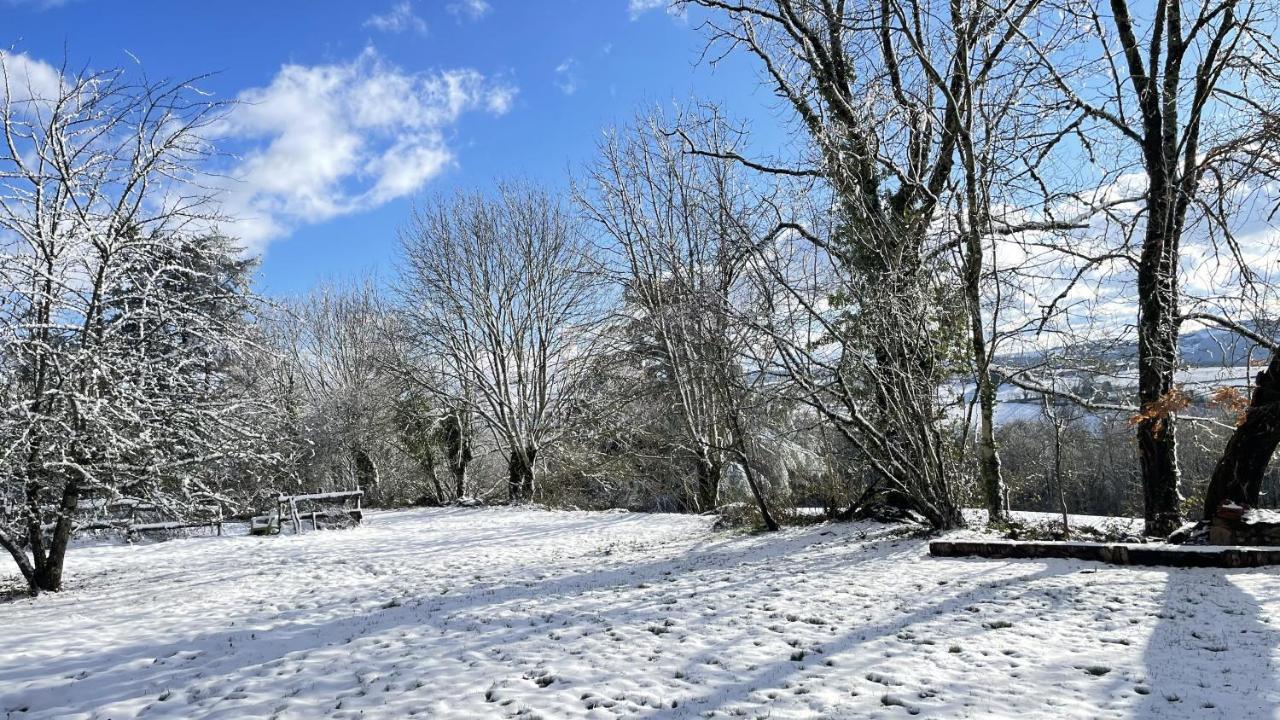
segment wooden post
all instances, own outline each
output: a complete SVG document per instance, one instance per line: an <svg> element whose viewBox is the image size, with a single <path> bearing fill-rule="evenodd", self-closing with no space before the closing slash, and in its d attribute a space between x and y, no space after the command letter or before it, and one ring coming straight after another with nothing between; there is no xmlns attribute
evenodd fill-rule
<svg viewBox="0 0 1280 720"><path fill-rule="evenodd" d="M301 534L301 523L295 499L291 497L289 501L290 511L295 534Z"/></svg>

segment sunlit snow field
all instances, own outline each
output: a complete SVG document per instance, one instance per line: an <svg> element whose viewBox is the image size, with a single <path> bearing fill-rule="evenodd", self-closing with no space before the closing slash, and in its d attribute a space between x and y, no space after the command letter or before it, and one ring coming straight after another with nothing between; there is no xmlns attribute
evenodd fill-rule
<svg viewBox="0 0 1280 720"><path fill-rule="evenodd" d="M1070 561L932 560L924 540L904 537L900 528L870 524L826 524L770 536L711 532L707 517L498 509L448 509L372 513L364 527L292 537L208 537L129 546L100 545L72 550L67 592L0 604L0 712L11 718L152 718L645 717L898 718L1280 717L1280 674L1275 666L1280 635L1280 571L1133 569Z"/></svg>

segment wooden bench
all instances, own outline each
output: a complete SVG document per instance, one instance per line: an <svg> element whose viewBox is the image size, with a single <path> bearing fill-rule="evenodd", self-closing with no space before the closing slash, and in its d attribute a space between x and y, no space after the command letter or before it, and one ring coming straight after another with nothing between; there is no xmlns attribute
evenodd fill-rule
<svg viewBox="0 0 1280 720"><path fill-rule="evenodd" d="M296 534L301 534L304 520L309 520L313 530L320 530L323 521L341 518L341 525L361 523L363 519L362 500L364 491L357 489L353 490L295 495L278 494L274 513L251 518L250 533L255 535L274 534L281 532L287 519Z"/></svg>

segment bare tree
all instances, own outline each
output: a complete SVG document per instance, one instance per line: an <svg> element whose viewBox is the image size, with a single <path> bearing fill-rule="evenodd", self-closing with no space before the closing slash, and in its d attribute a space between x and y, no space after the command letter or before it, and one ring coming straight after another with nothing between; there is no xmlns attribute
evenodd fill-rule
<svg viewBox="0 0 1280 720"><path fill-rule="evenodd" d="M912 498L935 524L946 526L961 522L950 490L957 480L936 396L938 386L952 371L953 325L969 315L982 384L980 396L986 418L993 403L981 314L954 297L957 286L940 262L941 253L954 245L939 237L936 224L955 188L978 190L976 171L957 184L957 158L963 149L970 170L977 170L974 98L987 83L1006 69L1002 63L1039 7L1038 0L1016 2L997 9L981 2L937 3L898 0L859 6L825 0L686 0L713 13L705 23L714 39L756 56L776 93L795 111L817 155L810 167L751 161L737 153L701 148L692 149L734 159L779 177L820 178L830 187L835 225L806 228L783 213L774 235L797 234L816 245L838 281L838 291L826 300L796 292L789 300L814 315L806 324L845 348L839 359L808 353L799 341L787 341L787 371L800 371L812 402L864 452L883 484ZM983 422L980 469L993 519L1003 518L1005 510L992 428ZM968 226L975 239L987 229L985 198L975 193L967 201L973 209ZM981 253L969 248L965 270L971 288L981 276ZM773 281L788 285L784 272L773 272Z"/></svg>
<svg viewBox="0 0 1280 720"><path fill-rule="evenodd" d="M1230 0L1196 3L1187 14L1184 2L1164 0L1135 8L1128 0L1075 0L1054 4L1073 27L1097 38L1086 53L1079 48L1058 54L1039 49L1058 91L1083 115L1079 128L1091 152L1106 148L1104 157L1092 160L1105 170L1093 179L1099 183L1132 184L1127 174L1136 173L1143 179L1137 208L1122 221L1139 235L1135 264L1138 296L1138 410L1136 429L1144 493L1146 532L1165 536L1179 525L1182 513L1177 445L1177 419L1185 403L1174 376L1180 361L1179 343L1182 258L1185 236L1191 231L1220 238L1231 256L1243 259L1233 238L1233 195L1272 167L1276 111L1274 31L1276 16L1271 3Z"/></svg>
<svg viewBox="0 0 1280 720"><path fill-rule="evenodd" d="M341 466L351 469L349 478L340 484L352 483L375 493L382 477L376 457L387 439L395 434L399 386L389 369L395 360L388 339L389 314L370 279L348 286L321 287L302 299L287 304L276 321L279 348L294 371L292 383L302 406L306 426L326 440L316 452L334 450Z"/></svg>
<svg viewBox="0 0 1280 720"><path fill-rule="evenodd" d="M40 88L16 75L7 55L0 54L0 238L3 242L0 365L4 388L0 539L34 590L57 591L82 495L153 495L175 509L218 499L216 489L201 481L201 469L237 455L249 457L256 451L240 441L256 436L243 411L254 400L234 394L226 368L249 340L245 316L249 308L245 266L237 264L235 247L207 231L217 218L195 168L209 148L201 136L223 109L187 82L133 82L121 71L61 73L53 86Z"/></svg>
<svg viewBox="0 0 1280 720"><path fill-rule="evenodd" d="M535 465L542 450L561 438L568 424L572 393L580 377L581 359L590 352L588 326L596 318L595 283L586 246L576 225L557 197L529 185L504 183L491 197L466 192L419 207L401 237L404 267L401 285L403 312L429 352L439 356L448 383L467 392L461 396L508 454L508 495L513 502L531 499L535 491Z"/></svg>
<svg viewBox="0 0 1280 720"><path fill-rule="evenodd" d="M625 133L611 133L599 148L598 159L591 170L592 193L578 192L580 204L611 244L605 249L617 259L607 267L623 290L622 312L638 330L627 349L644 364L654 363L657 382L650 385L651 401L669 403L679 421L681 441L695 461L697 482L691 507L703 511L716 508L722 474L730 459L730 449L737 446L730 410L724 404L732 398L726 380L742 372L739 362L744 333L734 325L732 308L748 286L743 258L745 243L740 229L751 224L748 215L760 213L748 205L738 165L729 160L685 154L681 140L667 133L664 118L654 115L641 119ZM700 130L717 135L709 144L721 146L727 129L715 120L700 124Z"/></svg>
<svg viewBox="0 0 1280 720"><path fill-rule="evenodd" d="M428 343L424 343L412 320L396 308L391 313L387 327L390 352L383 362L383 369L397 378L401 389L401 431L413 430L404 440L418 448L417 455L432 455L431 479L435 482L435 456L447 466L452 481L447 492L438 487L436 496L439 501L469 497L468 471L474 456L474 387L459 382L446 371L446 365Z"/></svg>

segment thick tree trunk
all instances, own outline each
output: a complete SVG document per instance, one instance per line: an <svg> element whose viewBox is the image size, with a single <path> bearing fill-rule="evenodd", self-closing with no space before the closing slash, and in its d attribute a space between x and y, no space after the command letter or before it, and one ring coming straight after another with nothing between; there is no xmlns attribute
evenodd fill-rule
<svg viewBox="0 0 1280 720"><path fill-rule="evenodd" d="M534 496L534 465L535 451L532 449L527 449L528 463L523 479L522 495L528 500L532 500Z"/></svg>
<svg viewBox="0 0 1280 720"><path fill-rule="evenodd" d="M1167 535L1181 524L1180 476L1177 457L1175 374L1178 358L1178 300L1179 246L1187 205L1196 190L1196 173L1183 165L1184 153L1188 163L1195 155L1203 107L1192 107L1184 126L1179 119L1179 90L1187 40L1181 25L1180 3L1164 3L1143 46L1143 32L1136 28L1127 0L1110 0L1110 6L1142 124L1130 134L1140 142L1146 179L1145 228L1137 270L1140 415L1137 422L1136 435L1143 486L1145 530L1148 535ZM1212 86L1216 79L1203 65L1196 71L1197 79ZM1144 51L1151 57L1144 68Z"/></svg>
<svg viewBox="0 0 1280 720"><path fill-rule="evenodd" d="M68 479L64 487L56 524L45 555L42 562L37 561L33 584L40 590L52 592L60 591L62 585L65 557L72 534L74 523L74 515L78 507L80 488L78 479Z"/></svg>
<svg viewBox="0 0 1280 720"><path fill-rule="evenodd" d="M1165 536L1177 529L1182 523L1179 467L1177 453L1175 374L1178 359L1177 250L1178 226L1172 191L1162 171L1153 171L1149 166L1148 219L1137 275L1139 295L1139 398L1141 410L1136 430L1144 497L1145 530L1147 535ZM1148 163L1164 161L1148 157Z"/></svg>
<svg viewBox="0 0 1280 720"><path fill-rule="evenodd" d="M508 481L509 499L512 504L527 501L532 498L534 489L534 464L537 452L536 448L526 447L522 449L513 447L509 457L509 477Z"/></svg>
<svg viewBox="0 0 1280 720"><path fill-rule="evenodd" d="M509 471L508 482L508 499L510 504L518 504L522 499L523 475L525 471L525 464L518 449L514 449L510 450L508 467Z"/></svg>
<svg viewBox="0 0 1280 720"><path fill-rule="evenodd" d="M1231 436L1217 465L1206 492L1203 513L1205 520L1211 520L1223 503L1229 501L1245 507L1257 506L1265 471L1280 440L1280 353L1274 353L1267 368L1258 374L1251 400L1244 417Z"/></svg>

